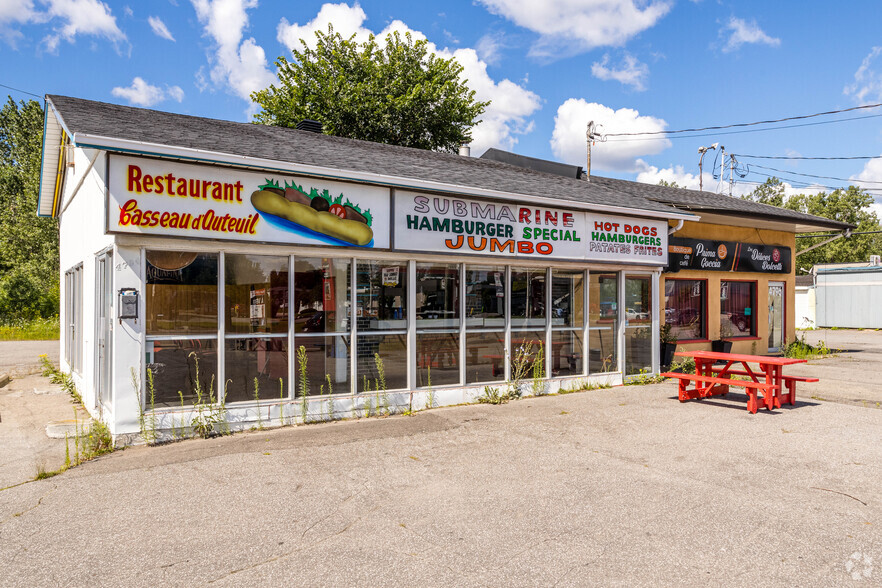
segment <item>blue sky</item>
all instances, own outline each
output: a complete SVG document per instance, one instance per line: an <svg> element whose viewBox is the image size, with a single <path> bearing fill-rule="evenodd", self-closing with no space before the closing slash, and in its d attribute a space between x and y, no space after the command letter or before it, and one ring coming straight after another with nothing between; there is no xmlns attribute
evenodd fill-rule
<svg viewBox="0 0 882 588"><path fill-rule="evenodd" d="M289 54L289 44L333 23L338 32L363 36L397 30L425 37L441 55L458 58L479 98L493 101L474 133L473 156L492 146L531 156L584 165L586 122L593 118L602 134L671 130L782 118L882 102L882 39L878 1L798 2L687 0L487 0L435 2L288 2L265 0L147 0L140 2L85 0L0 0L0 84L40 95L53 93L216 118L244 121L255 111L248 94L275 81L274 59ZM877 156L882 154L882 109L870 109L801 121L827 123L766 131L728 134L708 132L692 137L609 138L594 145L592 173L655 183L661 178L698 188L698 148L717 142L738 155L811 156ZM737 179L735 191L743 194L770 174L786 178L795 192L858 183L882 195L882 159L841 161L766 160L738 157L739 167L749 175ZM718 189L710 173L717 151L705 158L704 189ZM0 87L18 100L29 95ZM816 179L796 174L836 177L844 180Z"/></svg>

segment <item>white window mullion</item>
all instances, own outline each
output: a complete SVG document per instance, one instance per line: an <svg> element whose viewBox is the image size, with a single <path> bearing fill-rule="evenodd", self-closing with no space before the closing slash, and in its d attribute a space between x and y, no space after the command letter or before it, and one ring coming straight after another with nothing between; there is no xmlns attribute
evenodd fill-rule
<svg viewBox="0 0 882 588"><path fill-rule="evenodd" d="M222 403L225 399L226 391L225 368L225 256L224 252L220 251L218 255L218 268L217 273L218 284L217 303L218 307L217 318L218 323L217 340L217 377L219 385L217 396L218 402Z"/></svg>

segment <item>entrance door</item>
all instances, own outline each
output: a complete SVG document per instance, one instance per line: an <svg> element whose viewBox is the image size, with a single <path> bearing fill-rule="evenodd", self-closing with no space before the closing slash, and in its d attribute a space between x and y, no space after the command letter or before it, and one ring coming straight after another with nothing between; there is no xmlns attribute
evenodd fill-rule
<svg viewBox="0 0 882 588"><path fill-rule="evenodd" d="M624 309L625 369L624 376L652 372L652 350L653 346L652 335L652 287L651 276L647 275L634 276L629 274L624 281Z"/></svg>
<svg viewBox="0 0 882 588"><path fill-rule="evenodd" d="M112 258L110 252L99 256L97 260L96 283L97 336L96 403L97 408L110 407L112 400L110 387L111 365L112 298Z"/></svg>
<svg viewBox="0 0 882 588"><path fill-rule="evenodd" d="M785 314L784 310L785 299L784 294L786 285L782 282L770 282L768 288L769 292L768 297L769 334L768 347L768 352L778 352L782 349L784 342L784 322Z"/></svg>

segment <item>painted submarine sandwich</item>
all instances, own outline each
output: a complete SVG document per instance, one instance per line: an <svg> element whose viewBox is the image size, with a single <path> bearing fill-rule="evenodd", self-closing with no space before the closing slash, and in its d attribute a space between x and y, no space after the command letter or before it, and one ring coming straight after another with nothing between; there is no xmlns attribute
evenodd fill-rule
<svg viewBox="0 0 882 588"><path fill-rule="evenodd" d="M373 240L372 218L369 210L361 211L358 207L347 200L344 205L342 193L336 198L332 198L326 189L320 194L314 187L309 194L296 184L287 185L283 189L276 182L269 182L251 194L251 204L260 212L282 218L306 230L359 246L367 245Z"/></svg>

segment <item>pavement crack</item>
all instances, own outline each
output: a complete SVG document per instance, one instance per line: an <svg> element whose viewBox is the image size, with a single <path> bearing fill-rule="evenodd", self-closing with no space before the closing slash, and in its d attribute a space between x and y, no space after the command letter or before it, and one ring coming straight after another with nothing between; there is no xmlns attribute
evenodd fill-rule
<svg viewBox="0 0 882 588"><path fill-rule="evenodd" d="M22 516L27 513L32 511L41 505L44 499L56 489L57 489L57 485L55 485L38 499L37 503L23 511L14 514L1 521L0 520L0 525L4 524L11 520Z"/></svg>
<svg viewBox="0 0 882 588"><path fill-rule="evenodd" d="M859 502L865 506L868 506L868 504L862 500L859 499L849 494L843 492L825 488L815 487L809 487L812 489L824 491L839 494L853 499L854 500Z"/></svg>

